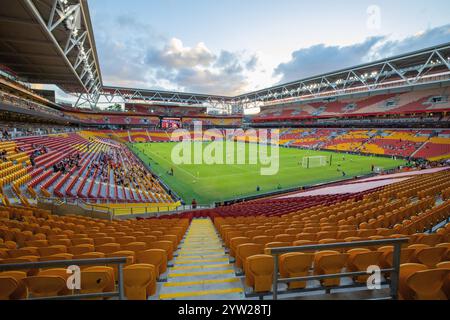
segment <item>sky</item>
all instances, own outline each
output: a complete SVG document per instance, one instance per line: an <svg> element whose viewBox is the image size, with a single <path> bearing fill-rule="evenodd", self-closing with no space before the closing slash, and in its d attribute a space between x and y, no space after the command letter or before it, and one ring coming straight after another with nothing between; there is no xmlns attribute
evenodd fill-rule
<svg viewBox="0 0 450 320"><path fill-rule="evenodd" d="M235 96L239 94L352 66L390 56L416 50L450 41L450 0L350 0L342 1L320 0L311 1L289 0L89 0L91 15L104 84L134 88L167 90Z"/></svg>

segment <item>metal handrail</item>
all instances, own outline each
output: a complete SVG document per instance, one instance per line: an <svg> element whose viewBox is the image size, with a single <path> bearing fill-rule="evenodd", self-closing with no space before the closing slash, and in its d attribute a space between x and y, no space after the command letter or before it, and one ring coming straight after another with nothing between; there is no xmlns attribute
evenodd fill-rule
<svg viewBox="0 0 450 320"><path fill-rule="evenodd" d="M350 242L315 245L311 245L292 247L286 247L270 248L266 249L266 252L274 256L273 290L273 300L277 300L278 296L278 283L287 283L297 281L320 280L334 278L341 278L351 276L358 276L367 275L367 272L348 272L336 274L321 275L290 278L279 278L278 272L279 270L279 262L278 257L283 254L297 252L323 250L342 248L367 247L371 246L394 245L393 260L393 264L392 268L384 269L380 270L380 272L391 274L390 289L390 297L395 300L398 298L398 289L400 270L401 248L402 244L406 243L410 240L407 238L399 238L397 239L389 239L365 241Z"/></svg>
<svg viewBox="0 0 450 320"><path fill-rule="evenodd" d="M94 200L97 198L89 199L83 199L74 197L72 198L67 198L46 197L38 196L38 202L46 202L55 205L56 202L60 202L63 204L72 204L91 212L98 212L103 213L108 216L109 220L113 220L116 216L121 215L148 214L154 213L157 214L165 214L178 213L186 211L193 211L197 210L210 209L214 208L214 205L197 204L197 208L193 210L192 205L182 205L176 206L175 204L163 206L151 206L139 205L139 203L131 203L134 205L127 208L118 208L103 206L102 203L89 203L88 200ZM126 204L126 202L117 202L108 200L106 203L117 203ZM144 211L140 213L136 213L136 212Z"/></svg>
<svg viewBox="0 0 450 320"><path fill-rule="evenodd" d="M19 263L9 264L0 264L0 272L14 270L35 269L44 268L76 266L90 265L94 264L98 265L105 264L118 264L118 291L114 292L97 293L72 295L51 297L47 297L31 298L26 300L69 300L86 299L102 297L117 297L121 300L125 300L123 280L123 266L127 261L127 257L114 257L112 258L86 259L50 261L40 262Z"/></svg>

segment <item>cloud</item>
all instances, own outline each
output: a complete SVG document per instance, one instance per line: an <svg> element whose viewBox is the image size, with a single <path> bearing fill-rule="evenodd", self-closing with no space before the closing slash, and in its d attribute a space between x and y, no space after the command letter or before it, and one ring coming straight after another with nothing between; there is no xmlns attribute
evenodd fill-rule
<svg viewBox="0 0 450 320"><path fill-rule="evenodd" d="M175 83L176 83L187 91L192 92L197 92L209 94L229 95L232 96L239 94L248 84L248 82L243 74L239 72L235 72L219 70L201 69L193 69L185 68L177 71L170 80Z"/></svg>
<svg viewBox="0 0 450 320"><path fill-rule="evenodd" d="M257 55L253 55L248 61L246 64L246 68L250 71L255 71L259 63L259 59Z"/></svg>
<svg viewBox="0 0 450 320"><path fill-rule="evenodd" d="M93 20L97 23L94 27L102 74L105 85L121 86L134 88L184 91L223 95L236 95L249 89L248 73L253 71L258 62L258 58L245 52L234 52L223 50L216 53L209 49L205 43L200 42L192 46L185 45L180 39L174 38L169 39L155 31L153 27L145 21L141 21L130 14L124 13L112 19L100 15ZM115 30L113 38L111 34L111 30Z"/></svg>
<svg viewBox="0 0 450 320"><path fill-rule="evenodd" d="M370 60L376 59L380 59L392 56L414 51L449 42L450 36L450 24L446 25L424 31L417 32L416 34L400 40L389 40L379 43L374 49L373 57L372 55Z"/></svg>
<svg viewBox="0 0 450 320"><path fill-rule="evenodd" d="M280 83L284 83L335 71L368 62L429 47L447 42L450 37L450 24L421 32L415 35L399 40L392 40L385 36L381 36L371 37L360 43L347 46L327 46L323 44L316 45L308 48L303 48L293 52L289 61L278 65L275 69L273 75L280 78Z"/></svg>
<svg viewBox="0 0 450 320"><path fill-rule="evenodd" d="M148 88L154 84L151 81L151 76L145 66L145 62L143 58L146 51L146 45L149 43L157 44L165 41L165 37L157 33L151 25L134 18L133 15L124 13L112 19L107 16L99 15L92 20L95 22L94 29L104 85L108 85L141 88ZM111 36L111 32L114 32L114 36Z"/></svg>
<svg viewBox="0 0 450 320"><path fill-rule="evenodd" d="M236 95L248 89L249 82L246 75L253 70L258 61L256 56L247 57L247 53L235 52L223 50L217 55L212 52L204 43L199 43L193 47L184 46L183 42L179 39L173 38L168 41L162 48L153 47L148 50L144 59L147 68L152 69L159 81L163 81L175 90L223 95Z"/></svg>
<svg viewBox="0 0 450 320"><path fill-rule="evenodd" d="M350 67L363 61L375 44L385 38L384 37L371 37L361 43L343 47L335 46L326 46L322 44L303 49L298 50L292 53L291 60L277 66L273 74L276 76L282 75L281 82L287 82L296 80L333 71L345 67Z"/></svg>
<svg viewBox="0 0 450 320"><path fill-rule="evenodd" d="M145 60L148 65L161 65L170 68L182 68L200 66L208 66L214 61L215 57L213 53L207 48L205 44L201 42L192 48L184 46L181 40L174 38L172 38L161 51L155 48L151 48L147 53Z"/></svg>
<svg viewBox="0 0 450 320"><path fill-rule="evenodd" d="M202 42L186 45L182 40L161 34L148 22L140 20L134 14L124 13L115 17L99 14L93 18L95 34L104 84L136 88L170 90L234 96L252 90L326 73L360 64L446 42L450 39L450 25L422 31L403 39L392 39L387 35L368 38L360 43L344 46L336 46L321 44L293 51L289 60L274 66L273 61L268 64L270 54L263 52L257 52L220 50L216 51L210 49L207 43Z"/></svg>

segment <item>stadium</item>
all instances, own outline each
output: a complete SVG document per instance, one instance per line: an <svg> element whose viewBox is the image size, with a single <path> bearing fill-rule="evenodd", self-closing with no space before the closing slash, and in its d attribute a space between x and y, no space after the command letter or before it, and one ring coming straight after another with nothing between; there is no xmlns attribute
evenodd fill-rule
<svg viewBox="0 0 450 320"><path fill-rule="evenodd" d="M235 95L221 95L109 85L103 78L88 0L1 0L0 23L0 300L241 300L441 300L450 300L450 42L428 46L364 63L355 60L352 67L322 73ZM55 98L57 90L73 97L72 103L64 103ZM258 113L247 112L258 107Z"/></svg>

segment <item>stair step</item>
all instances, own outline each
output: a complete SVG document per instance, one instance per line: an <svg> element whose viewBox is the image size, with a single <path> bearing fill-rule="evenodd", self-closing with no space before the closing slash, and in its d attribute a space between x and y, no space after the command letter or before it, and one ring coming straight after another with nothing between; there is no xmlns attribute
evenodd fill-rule
<svg viewBox="0 0 450 320"><path fill-rule="evenodd" d="M161 286L159 294L159 299L193 299L197 300L206 299L244 299L244 289L242 281L236 275L236 270L233 264L230 264L230 257L226 252L222 242L217 233L211 220L209 219L194 219L191 223L188 231L180 245L180 249L176 253L176 258L171 262L173 265L169 267L167 277L168 281Z"/></svg>

